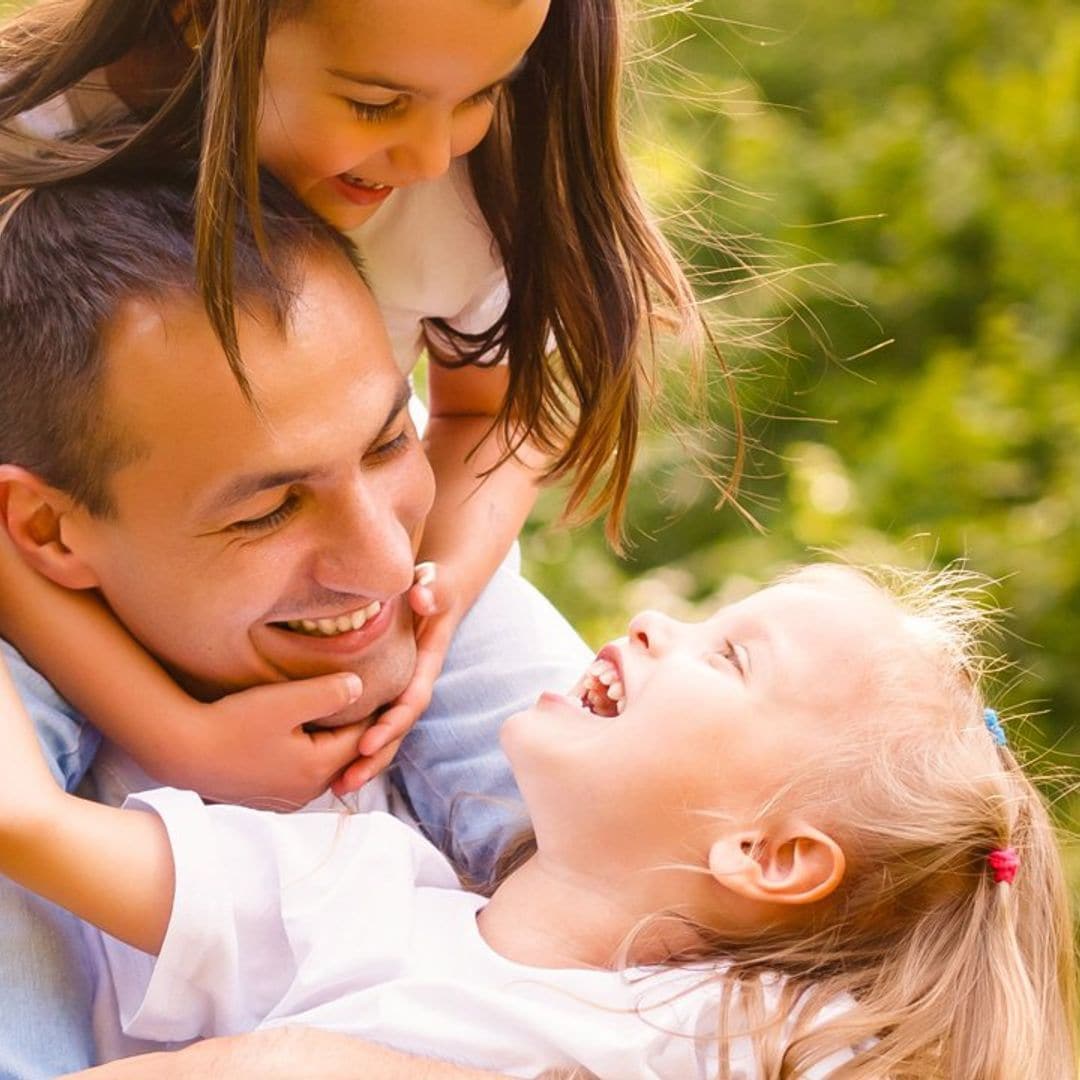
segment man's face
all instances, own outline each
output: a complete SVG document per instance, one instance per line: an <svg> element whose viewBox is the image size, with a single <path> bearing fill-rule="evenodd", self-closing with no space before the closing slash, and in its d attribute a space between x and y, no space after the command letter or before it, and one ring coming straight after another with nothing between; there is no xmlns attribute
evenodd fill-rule
<svg viewBox="0 0 1080 1080"><path fill-rule="evenodd" d="M361 718L399 694L416 662L412 618L405 594L412 584L414 557L434 489L432 474L407 413L408 387L394 363L379 314L367 291L342 258L321 254L306 260L303 283L284 333L260 311L239 314L241 352L263 413L261 419L243 399L198 300L187 296L127 301L104 337L107 371L103 405L110 422L146 452L111 475L109 487L117 511L112 518L96 519L80 508L64 516L63 541L91 567L105 598L130 631L198 696L207 697L257 684L339 671L356 671L364 681L364 695L339 721Z"/></svg>

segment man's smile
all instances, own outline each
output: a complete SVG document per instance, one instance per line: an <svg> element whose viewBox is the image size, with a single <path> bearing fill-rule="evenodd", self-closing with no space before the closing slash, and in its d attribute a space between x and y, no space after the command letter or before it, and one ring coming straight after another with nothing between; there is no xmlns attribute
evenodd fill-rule
<svg viewBox="0 0 1080 1080"><path fill-rule="evenodd" d="M298 659L318 654L351 657L366 651L392 629L402 627L403 610L407 611L407 601L402 593L382 601L370 601L365 605L339 614L268 622L262 625L272 632L278 644L273 651L285 650L286 654Z"/></svg>
<svg viewBox="0 0 1080 1080"><path fill-rule="evenodd" d="M293 631L314 636L330 637L362 629L367 622L379 614L383 606L380 601L373 601L367 605L336 616L287 620L283 625Z"/></svg>

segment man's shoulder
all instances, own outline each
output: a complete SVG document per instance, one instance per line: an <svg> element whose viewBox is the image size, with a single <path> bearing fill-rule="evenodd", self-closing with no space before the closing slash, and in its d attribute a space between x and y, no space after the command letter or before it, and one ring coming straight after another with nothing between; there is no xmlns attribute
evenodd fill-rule
<svg viewBox="0 0 1080 1080"><path fill-rule="evenodd" d="M43 674L32 666L9 642L0 637L0 650L11 674L13 682L32 721L48 764L58 782L70 791L80 783L97 751L102 736L59 693Z"/></svg>

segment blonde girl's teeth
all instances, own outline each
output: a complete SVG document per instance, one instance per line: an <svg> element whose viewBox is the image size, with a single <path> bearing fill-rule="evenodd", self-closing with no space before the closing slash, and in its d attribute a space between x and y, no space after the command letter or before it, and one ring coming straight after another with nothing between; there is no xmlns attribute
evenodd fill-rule
<svg viewBox="0 0 1080 1080"><path fill-rule="evenodd" d="M346 632L352 629L352 618L348 615L342 615L335 620L335 625L337 632L342 633Z"/></svg>
<svg viewBox="0 0 1080 1080"><path fill-rule="evenodd" d="M374 601L364 609L365 620L373 618L380 613L382 606L381 602Z"/></svg>
<svg viewBox="0 0 1080 1080"><path fill-rule="evenodd" d="M317 628L321 633L330 634L337 632L337 619L321 618L316 621Z"/></svg>
<svg viewBox="0 0 1080 1080"><path fill-rule="evenodd" d="M304 631L313 632L318 629L317 623L313 620L305 619L300 621L300 626Z"/></svg>
<svg viewBox="0 0 1080 1080"><path fill-rule="evenodd" d="M609 686L617 680L617 671L609 665L602 671L598 673L596 677L606 686Z"/></svg>
<svg viewBox="0 0 1080 1080"><path fill-rule="evenodd" d="M606 662L601 660L596 660L588 667L588 674L598 677L606 668Z"/></svg>
<svg viewBox="0 0 1080 1080"><path fill-rule="evenodd" d="M621 681L615 679L608 687L608 695L611 700L618 702L622 701L625 696L624 685Z"/></svg>
<svg viewBox="0 0 1080 1080"><path fill-rule="evenodd" d="M622 715L624 711L626 704L625 699L621 698L616 701L616 709L617 715Z"/></svg>

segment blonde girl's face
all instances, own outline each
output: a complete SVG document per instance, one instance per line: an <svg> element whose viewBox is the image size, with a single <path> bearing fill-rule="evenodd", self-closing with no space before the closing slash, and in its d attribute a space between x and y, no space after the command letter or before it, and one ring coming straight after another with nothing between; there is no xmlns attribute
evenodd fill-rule
<svg viewBox="0 0 1080 1080"><path fill-rule="evenodd" d="M270 32L264 62L258 141L260 161L314 210L342 231L362 225L400 188L444 174L453 159L475 149L491 125L497 100L520 68L547 15L549 0L310 0L299 13L282 20Z"/></svg>
<svg viewBox="0 0 1080 1080"><path fill-rule="evenodd" d="M860 583L801 584L797 581L768 588L723 609L702 623L685 623L651 611L633 618L627 635L602 649L588 676L568 694L544 694L537 706L508 720L502 738L542 842L568 845L584 861L608 856L619 866L647 866L697 858L715 827L716 815L749 825L765 803L810 759L843 742L861 715L874 719L873 658L881 647L904 649L906 633L890 599Z"/></svg>

